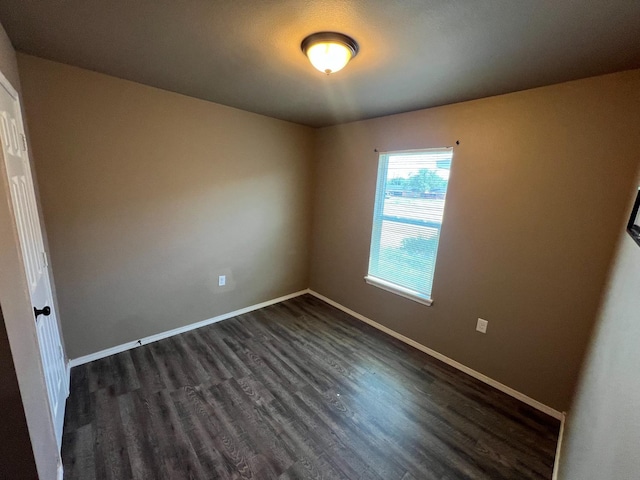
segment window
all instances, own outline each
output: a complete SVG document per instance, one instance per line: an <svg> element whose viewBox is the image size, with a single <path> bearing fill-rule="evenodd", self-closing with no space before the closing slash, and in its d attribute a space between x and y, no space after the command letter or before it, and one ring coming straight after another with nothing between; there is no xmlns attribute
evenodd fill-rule
<svg viewBox="0 0 640 480"><path fill-rule="evenodd" d="M431 294L438 246L453 151L451 147L416 151L380 153L368 274L365 279L368 283L428 305L432 303Z"/></svg>

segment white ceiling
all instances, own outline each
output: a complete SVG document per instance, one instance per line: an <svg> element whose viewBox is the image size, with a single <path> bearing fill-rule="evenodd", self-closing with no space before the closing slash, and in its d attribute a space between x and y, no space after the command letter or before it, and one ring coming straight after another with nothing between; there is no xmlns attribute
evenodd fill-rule
<svg viewBox="0 0 640 480"><path fill-rule="evenodd" d="M322 126L479 98L611 72L640 67L640 0L192 0L1 0L0 21L19 51L277 118L312 126ZM325 30L339 31L355 38L360 43L360 53L344 70L328 77L313 69L300 50L300 43L307 34Z"/></svg>

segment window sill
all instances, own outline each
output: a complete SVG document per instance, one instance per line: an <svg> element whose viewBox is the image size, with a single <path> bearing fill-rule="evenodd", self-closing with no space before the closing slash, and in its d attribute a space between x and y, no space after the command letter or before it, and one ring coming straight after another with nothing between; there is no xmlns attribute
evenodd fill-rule
<svg viewBox="0 0 640 480"><path fill-rule="evenodd" d="M394 284L378 278L370 276L365 276L364 279L367 284L372 285L403 297L417 302L430 307L433 303L433 300L417 292Z"/></svg>

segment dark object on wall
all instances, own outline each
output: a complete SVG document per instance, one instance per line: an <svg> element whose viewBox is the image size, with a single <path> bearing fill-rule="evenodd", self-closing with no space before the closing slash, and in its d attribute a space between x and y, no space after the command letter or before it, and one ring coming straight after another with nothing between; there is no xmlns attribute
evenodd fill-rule
<svg viewBox="0 0 640 480"><path fill-rule="evenodd" d="M639 189L629 221L627 227L627 231L631 237L632 237L640 247L640 189Z"/></svg>

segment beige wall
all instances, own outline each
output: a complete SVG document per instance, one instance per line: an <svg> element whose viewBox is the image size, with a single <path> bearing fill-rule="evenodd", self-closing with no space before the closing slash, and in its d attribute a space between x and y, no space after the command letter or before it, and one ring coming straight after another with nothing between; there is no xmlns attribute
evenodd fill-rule
<svg viewBox="0 0 640 480"><path fill-rule="evenodd" d="M21 54L19 64L44 208L67 348L73 358L303 289L307 286L411 338L559 410L567 410L597 309L638 159L639 143L634 127L639 121L640 71L626 72L470 102L327 128L318 131ZM453 145L457 142L433 294L434 306L426 307L365 284L377 166L375 150L392 150ZM489 332L483 336L473 330L477 316L489 319ZM219 274L227 275L229 286L216 287ZM310 277L308 244L312 244Z"/></svg>
<svg viewBox="0 0 640 480"><path fill-rule="evenodd" d="M568 480L637 479L640 471L640 458L637 453L640 441L640 248L622 228L627 222L621 222L618 230L621 236L615 263L612 269L606 295L586 359L581 379L570 414L561 459L560 478ZM640 183L640 176L631 191L634 199Z"/></svg>
<svg viewBox="0 0 640 480"><path fill-rule="evenodd" d="M49 234L51 259L56 278L63 331L70 359L282 296L307 287L310 222L310 164L313 131L308 128L21 54L18 58L45 219ZM227 287L217 287L220 274L227 275Z"/></svg>
<svg viewBox="0 0 640 480"><path fill-rule="evenodd" d="M321 129L317 136L311 288L368 317L556 409L567 410L602 291L640 153L640 106L637 101L640 88L640 71L630 71L475 101ZM367 270L378 156L373 152L456 145L455 151L433 290L434 306L427 307L364 283ZM474 332L477 317L489 320L487 335Z"/></svg>
<svg viewBox="0 0 640 480"><path fill-rule="evenodd" d="M0 327L0 348L2 352L0 364L0 382L2 413L2 454L0 472L1 478L34 478L34 467L42 480L56 479L58 453L46 395L46 391L38 347L32 310L12 209L4 160L0 155L0 256L0 302L3 318ZM16 90L20 91L20 86L15 52L3 28L0 25L0 70ZM8 359L10 346L12 362ZM15 380L19 388L19 395L16 389ZM5 427L10 429L10 434L6 433ZM28 428L28 433L23 429Z"/></svg>

